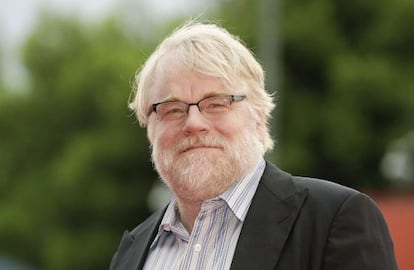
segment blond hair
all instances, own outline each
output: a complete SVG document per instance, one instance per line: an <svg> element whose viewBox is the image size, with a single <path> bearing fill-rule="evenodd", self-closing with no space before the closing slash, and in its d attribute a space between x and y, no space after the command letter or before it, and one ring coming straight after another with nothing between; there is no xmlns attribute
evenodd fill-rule
<svg viewBox="0 0 414 270"><path fill-rule="evenodd" d="M275 106L271 95L266 92L264 82L264 72L261 66L257 61L250 50L244 46L239 38L231 34L225 29L215 24L190 21L178 28L159 45L136 74L131 99L130 107L135 113L140 124L145 127L147 124L150 111L149 96L153 86L156 74L156 70L161 58L169 52L174 52L190 70L198 72L203 74L220 78L226 86L232 89L236 89L244 92L250 105L259 121L263 126L265 130L262 140L265 151L271 150L274 144L269 131L269 123L271 116L271 112Z"/></svg>

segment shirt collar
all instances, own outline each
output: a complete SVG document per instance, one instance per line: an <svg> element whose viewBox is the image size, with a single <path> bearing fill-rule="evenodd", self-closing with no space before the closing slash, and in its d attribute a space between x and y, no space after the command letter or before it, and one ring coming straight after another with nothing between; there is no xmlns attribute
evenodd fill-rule
<svg viewBox="0 0 414 270"><path fill-rule="evenodd" d="M246 216L252 200L265 168L265 162L263 158L261 158L256 165L255 169L243 177L231 186L224 192L215 198L211 199L207 201L221 199L225 201L227 205L241 222L244 222ZM158 233L154 242L156 242L159 236L162 231L170 231L174 228L180 227L184 230L182 225L179 221L178 216L178 205L176 199L173 197L167 208L163 218L160 224Z"/></svg>
<svg viewBox="0 0 414 270"><path fill-rule="evenodd" d="M240 221L244 222L247 212L250 206L251 202L264 171L265 166L265 162L262 157L257 164L254 170L245 176L239 181L238 181L218 197L224 200L230 208Z"/></svg>

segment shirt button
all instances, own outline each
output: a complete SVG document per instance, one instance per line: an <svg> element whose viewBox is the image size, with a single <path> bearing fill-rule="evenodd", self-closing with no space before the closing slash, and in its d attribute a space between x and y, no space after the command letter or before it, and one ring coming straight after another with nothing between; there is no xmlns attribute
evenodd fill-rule
<svg viewBox="0 0 414 270"><path fill-rule="evenodd" d="M194 251L196 252L200 252L201 250L201 245L199 244L195 244L194 247Z"/></svg>

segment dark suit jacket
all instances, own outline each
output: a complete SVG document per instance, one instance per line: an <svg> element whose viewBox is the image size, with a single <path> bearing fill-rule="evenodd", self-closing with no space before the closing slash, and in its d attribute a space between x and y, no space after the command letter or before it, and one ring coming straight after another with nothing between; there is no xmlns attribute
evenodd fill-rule
<svg viewBox="0 0 414 270"><path fill-rule="evenodd" d="M251 204L236 247L231 269L253 269L265 270L269 269L288 270L391 270L397 269L392 242L383 216L372 200L360 192L326 181L315 179L291 176L268 163ZM125 232L119 247L112 260L110 270L134 270L142 268L150 246L156 234L165 209L155 213L131 232Z"/></svg>

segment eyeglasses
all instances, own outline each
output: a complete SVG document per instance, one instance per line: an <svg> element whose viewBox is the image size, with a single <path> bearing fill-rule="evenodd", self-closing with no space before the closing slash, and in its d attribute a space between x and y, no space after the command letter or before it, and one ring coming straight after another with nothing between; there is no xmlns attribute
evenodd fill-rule
<svg viewBox="0 0 414 270"><path fill-rule="evenodd" d="M216 96L207 97L202 99L196 103L188 103L181 101L168 101L152 104L152 111L156 113L159 120L168 121L181 120L187 117L189 110L190 106L196 105L205 118L212 118L216 117L225 112L229 111L232 103L244 100L247 97L243 95L218 95Z"/></svg>

